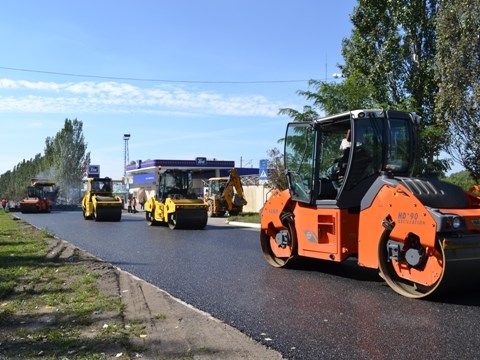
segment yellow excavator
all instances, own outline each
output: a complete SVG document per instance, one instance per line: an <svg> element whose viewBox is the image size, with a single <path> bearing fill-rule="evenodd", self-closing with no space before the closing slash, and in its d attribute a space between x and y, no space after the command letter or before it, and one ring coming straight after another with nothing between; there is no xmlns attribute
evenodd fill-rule
<svg viewBox="0 0 480 360"><path fill-rule="evenodd" d="M120 221L122 212L122 199L117 195L113 195L113 180L107 177L105 178L87 178L87 187L82 202L82 207L84 219L93 219L96 221Z"/></svg>
<svg viewBox="0 0 480 360"><path fill-rule="evenodd" d="M227 212L233 216L243 211L243 206L247 204L240 178L236 169L231 169L228 177L215 177L208 179L207 185L207 189L204 196L205 200L208 204L208 213L209 217L224 216Z"/></svg>
<svg viewBox="0 0 480 360"><path fill-rule="evenodd" d="M206 226L208 218L207 211L208 205L192 191L192 171L176 169L160 169L158 176L158 183L156 197L148 199L144 206L146 214L147 225L168 224L170 229L202 229Z"/></svg>

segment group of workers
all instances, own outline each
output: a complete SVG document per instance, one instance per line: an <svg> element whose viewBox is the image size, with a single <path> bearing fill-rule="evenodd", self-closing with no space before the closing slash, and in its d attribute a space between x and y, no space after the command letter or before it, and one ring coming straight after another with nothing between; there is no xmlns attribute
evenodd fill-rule
<svg viewBox="0 0 480 360"><path fill-rule="evenodd" d="M136 207L137 203L137 201L135 197L130 197L128 198L127 209L128 213L137 213Z"/></svg>
<svg viewBox="0 0 480 360"><path fill-rule="evenodd" d="M130 213L136 213L138 212L136 208L137 204L137 200L136 197L129 197L127 201L127 212ZM144 210L144 201L140 200L141 211L142 210Z"/></svg>

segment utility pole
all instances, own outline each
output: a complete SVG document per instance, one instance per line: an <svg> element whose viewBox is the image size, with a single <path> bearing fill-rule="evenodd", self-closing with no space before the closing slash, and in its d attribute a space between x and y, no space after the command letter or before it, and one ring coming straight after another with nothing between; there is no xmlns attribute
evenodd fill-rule
<svg viewBox="0 0 480 360"><path fill-rule="evenodd" d="M123 171L124 179L125 184L127 180L127 167L129 160L129 153L128 142L130 138L130 134L124 134L123 138L124 140L124 173Z"/></svg>

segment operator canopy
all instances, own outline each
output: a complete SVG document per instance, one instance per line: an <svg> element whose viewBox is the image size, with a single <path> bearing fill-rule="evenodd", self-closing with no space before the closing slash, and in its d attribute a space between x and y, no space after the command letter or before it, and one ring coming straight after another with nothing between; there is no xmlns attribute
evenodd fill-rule
<svg viewBox="0 0 480 360"><path fill-rule="evenodd" d="M414 113L407 113L395 111L369 110L357 110L325 118L312 122L293 122L288 125L285 140L285 163L289 185L293 199L304 202L312 203L318 200L336 200L339 206L358 206L361 198L373 182L383 171L400 176L408 176L413 168L416 143L414 125L420 118Z"/></svg>

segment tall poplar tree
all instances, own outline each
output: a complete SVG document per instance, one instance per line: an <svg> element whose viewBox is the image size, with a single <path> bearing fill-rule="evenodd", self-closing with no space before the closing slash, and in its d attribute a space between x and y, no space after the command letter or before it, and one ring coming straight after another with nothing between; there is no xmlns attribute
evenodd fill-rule
<svg viewBox="0 0 480 360"><path fill-rule="evenodd" d="M393 108L414 111L422 116L420 144L418 174L442 173L448 169L448 163L438 159L441 151L445 149L445 128L442 123L438 123L434 115L435 98L439 88L435 79L436 35L435 23L441 0L360 0L351 17L354 27L350 38L344 39L342 51L345 62L341 67L342 73L347 78L352 75L365 77L367 83L373 86L373 98L381 108Z"/></svg>
<svg viewBox="0 0 480 360"><path fill-rule="evenodd" d="M55 137L48 137L46 140L45 155L51 164L56 170L56 178L61 192L69 202L79 196L83 174L83 162L90 163L90 154L86 151L87 147L83 133L83 122L76 119L72 120L66 119L63 129L58 132Z"/></svg>
<svg viewBox="0 0 480 360"><path fill-rule="evenodd" d="M418 153L419 165L416 170L418 174L442 173L448 169L448 161L438 159L441 152L446 148L445 137L445 128L442 123L437 123L434 114L435 97L438 91L438 86L435 80L436 32L435 23L440 0L359 0L351 16L353 29L350 37L343 40L342 49L344 64L339 66L345 79L341 83L313 80L309 84L314 90L299 91L300 94L313 101L315 109L319 113L331 114L359 108L378 108L414 111L422 116L420 146Z"/></svg>
<svg viewBox="0 0 480 360"><path fill-rule="evenodd" d="M436 106L436 112L438 119L448 126L451 144L449 151L453 158L465 167L473 178L478 182L480 178L480 16L480 0L443 0L437 23L438 44L437 65L437 74L436 78L439 84L439 89Z"/></svg>

